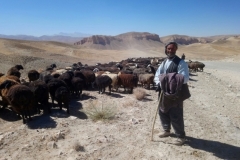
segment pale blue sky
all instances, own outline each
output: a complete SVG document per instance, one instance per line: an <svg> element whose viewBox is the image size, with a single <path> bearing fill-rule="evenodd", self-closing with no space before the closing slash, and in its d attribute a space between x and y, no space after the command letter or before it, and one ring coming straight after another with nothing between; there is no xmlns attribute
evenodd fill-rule
<svg viewBox="0 0 240 160"><path fill-rule="evenodd" d="M109 35L113 36L124 33L133 31L140 32L148 32L158 34L160 37L175 34L201 37L206 36L233 34L240 34L240 0L1 0L0 7L0 34L11 35L20 35L20 34L36 36L60 34L60 32L69 33L77 32L95 35Z"/></svg>

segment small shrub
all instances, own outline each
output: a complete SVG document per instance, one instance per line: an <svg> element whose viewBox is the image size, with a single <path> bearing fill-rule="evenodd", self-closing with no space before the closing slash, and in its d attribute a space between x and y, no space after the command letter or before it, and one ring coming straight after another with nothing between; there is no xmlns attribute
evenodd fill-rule
<svg viewBox="0 0 240 160"><path fill-rule="evenodd" d="M135 96L137 100L141 100L145 98L146 94L146 93L145 89L141 88L135 88L133 91L133 93Z"/></svg>
<svg viewBox="0 0 240 160"><path fill-rule="evenodd" d="M87 115L88 117L94 121L103 120L109 120L113 119L116 113L116 105L114 104L100 104L96 101L92 101L88 104L90 105L84 109L84 111Z"/></svg>
<svg viewBox="0 0 240 160"><path fill-rule="evenodd" d="M83 151L81 152L85 151L84 147L80 145L80 144L77 140L73 145L73 149L76 151Z"/></svg>
<svg viewBox="0 0 240 160"><path fill-rule="evenodd" d="M134 106L135 100L133 99L127 99L129 100L125 100L122 104L123 107L130 107Z"/></svg>

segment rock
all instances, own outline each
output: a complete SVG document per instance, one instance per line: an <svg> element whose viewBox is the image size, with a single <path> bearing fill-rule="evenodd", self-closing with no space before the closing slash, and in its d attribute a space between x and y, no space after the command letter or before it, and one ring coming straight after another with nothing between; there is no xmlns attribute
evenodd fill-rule
<svg viewBox="0 0 240 160"><path fill-rule="evenodd" d="M133 118L130 120L132 123L133 124L138 124L139 121L137 119Z"/></svg>
<svg viewBox="0 0 240 160"><path fill-rule="evenodd" d="M55 134L51 136L50 140L57 141L61 139L64 139L65 138L65 134L60 131Z"/></svg>
<svg viewBox="0 0 240 160"><path fill-rule="evenodd" d="M56 149L57 148L57 144L54 142L49 142L48 141L47 146L49 149L55 148Z"/></svg>
<svg viewBox="0 0 240 160"><path fill-rule="evenodd" d="M4 136L2 135L0 135L0 143L4 138Z"/></svg>
<svg viewBox="0 0 240 160"><path fill-rule="evenodd" d="M43 141L46 139L46 135L43 135L41 138L42 142Z"/></svg>

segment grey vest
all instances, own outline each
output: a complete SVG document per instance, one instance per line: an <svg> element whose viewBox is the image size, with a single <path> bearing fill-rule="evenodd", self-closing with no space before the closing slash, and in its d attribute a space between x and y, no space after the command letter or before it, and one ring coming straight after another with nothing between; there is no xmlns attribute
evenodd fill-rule
<svg viewBox="0 0 240 160"><path fill-rule="evenodd" d="M172 63L171 63L166 71L166 73L171 73L176 72L177 74L178 70L178 66L181 60L178 56L174 56L176 57L172 60ZM164 66L167 59L168 58L166 58L163 63L163 67Z"/></svg>

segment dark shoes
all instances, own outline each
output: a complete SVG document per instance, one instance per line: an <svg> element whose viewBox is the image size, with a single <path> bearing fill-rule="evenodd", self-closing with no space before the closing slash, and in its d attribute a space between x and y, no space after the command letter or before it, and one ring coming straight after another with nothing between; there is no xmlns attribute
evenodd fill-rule
<svg viewBox="0 0 240 160"><path fill-rule="evenodd" d="M170 143L178 146L184 145L183 144L185 143L186 139L184 138L179 138L175 139L173 143ZM170 132L166 132L166 131L162 133L158 136L161 138L168 137L172 134Z"/></svg>
<svg viewBox="0 0 240 160"><path fill-rule="evenodd" d="M166 131L159 135L160 139L161 138L167 137L171 135L171 133L169 132L166 132Z"/></svg>
<svg viewBox="0 0 240 160"><path fill-rule="evenodd" d="M180 146L184 144L186 140L185 138L178 138L172 143L175 145L176 145Z"/></svg>

